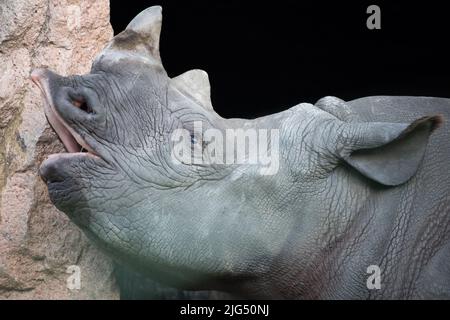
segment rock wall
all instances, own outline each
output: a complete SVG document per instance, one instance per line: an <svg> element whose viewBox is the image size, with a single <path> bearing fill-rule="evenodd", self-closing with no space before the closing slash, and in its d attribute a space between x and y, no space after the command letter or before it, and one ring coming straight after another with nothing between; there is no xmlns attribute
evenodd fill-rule
<svg viewBox="0 0 450 320"><path fill-rule="evenodd" d="M45 120L40 92L29 79L30 71L37 67L48 67L62 75L84 73L88 71L93 58L113 35L109 20L109 2L105 0L0 0L0 299L101 299L118 298L118 291L115 285L111 261L89 243L81 232L60 212L49 201L46 187L37 174L40 163L48 154L60 151L64 148ZM74 279L80 270L80 290Z"/></svg>

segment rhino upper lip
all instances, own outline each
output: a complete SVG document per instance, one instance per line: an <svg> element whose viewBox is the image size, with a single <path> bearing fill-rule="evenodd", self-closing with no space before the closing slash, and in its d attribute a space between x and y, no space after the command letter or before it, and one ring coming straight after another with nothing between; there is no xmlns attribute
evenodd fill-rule
<svg viewBox="0 0 450 320"><path fill-rule="evenodd" d="M68 125L55 108L53 100L50 93L48 78L46 75L47 71L44 69L35 69L31 74L32 81L40 88L45 100L44 108L47 119L63 143L69 153L82 154L97 157L99 156L74 129ZM78 101L73 102L74 107L81 108L82 103ZM87 151L83 153L83 149Z"/></svg>

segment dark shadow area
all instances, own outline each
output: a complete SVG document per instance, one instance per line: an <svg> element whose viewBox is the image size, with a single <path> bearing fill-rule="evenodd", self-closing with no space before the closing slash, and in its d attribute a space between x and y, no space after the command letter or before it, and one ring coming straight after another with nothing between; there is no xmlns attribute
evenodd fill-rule
<svg viewBox="0 0 450 320"><path fill-rule="evenodd" d="M350 2L298 1L278 1L272 4L236 1L113 1L111 3L111 20L116 34L120 32L136 14L147 7L158 4L163 7L164 20L161 41L161 53L164 65L170 76L175 76L190 69L198 68L206 70L210 76L213 104L218 113L225 117L255 117L283 110L300 102L314 102L325 95L334 95L346 100L373 95L408 95L450 97L450 51L447 45L449 32L448 13L443 2L416 3L401 1L378 3L381 8L381 30L368 30L366 26L367 14L366 9L373 1L362 1L358 4Z"/></svg>
<svg viewBox="0 0 450 320"><path fill-rule="evenodd" d="M233 298L225 293L210 291L186 291L168 287L161 285L154 281L122 265L115 263L114 266L114 275L120 290L120 296L121 300L201 300L199 299L215 300L220 299L220 300Z"/></svg>

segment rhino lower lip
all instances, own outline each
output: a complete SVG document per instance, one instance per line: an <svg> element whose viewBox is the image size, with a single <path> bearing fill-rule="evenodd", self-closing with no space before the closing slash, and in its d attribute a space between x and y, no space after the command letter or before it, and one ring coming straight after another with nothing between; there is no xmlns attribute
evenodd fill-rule
<svg viewBox="0 0 450 320"><path fill-rule="evenodd" d="M74 129L70 127L58 113L52 101L48 84L48 78L46 75L46 70L40 69L36 69L31 74L32 81L39 87L44 98L44 110L47 118L50 124L57 134L63 143L67 151L72 154L77 154L84 153L91 156L98 156L86 142L81 137ZM80 103L74 100L74 107L80 108Z"/></svg>

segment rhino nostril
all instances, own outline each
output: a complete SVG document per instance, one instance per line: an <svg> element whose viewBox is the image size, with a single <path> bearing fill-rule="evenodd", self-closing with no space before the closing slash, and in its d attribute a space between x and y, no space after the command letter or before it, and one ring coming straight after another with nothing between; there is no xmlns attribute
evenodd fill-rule
<svg viewBox="0 0 450 320"><path fill-rule="evenodd" d="M82 110L88 113L92 114L93 112L93 110L87 102L83 99L74 99L73 101L72 99L72 104Z"/></svg>

